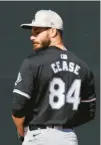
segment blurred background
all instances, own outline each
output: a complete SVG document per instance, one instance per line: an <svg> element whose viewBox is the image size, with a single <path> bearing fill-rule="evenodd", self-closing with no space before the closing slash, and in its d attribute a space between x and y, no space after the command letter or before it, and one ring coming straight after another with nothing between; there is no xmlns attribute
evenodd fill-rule
<svg viewBox="0 0 101 145"><path fill-rule="evenodd" d="M0 145L21 145L17 137L16 130L11 118L11 114L12 100L13 95L12 91L14 82L16 79L19 68L24 58L29 55L32 51L32 44L29 39L31 32L27 30L20 29L20 24L30 22L34 17L35 12L41 9L50 9L55 11L63 18L64 24L64 42L66 47L74 53L80 58L88 64L94 74L95 78L96 91L97 97L97 101L96 118L92 121L75 129L79 141L79 145L99 145L100 133L100 94L100 2L98 1L62 1L48 1L50 2L44 1L37 1L39 2L33 1L27 2L13 1L9 2L5 1L0 2L0 98L1 96L0 105L0 115L1 113L0 122Z"/></svg>

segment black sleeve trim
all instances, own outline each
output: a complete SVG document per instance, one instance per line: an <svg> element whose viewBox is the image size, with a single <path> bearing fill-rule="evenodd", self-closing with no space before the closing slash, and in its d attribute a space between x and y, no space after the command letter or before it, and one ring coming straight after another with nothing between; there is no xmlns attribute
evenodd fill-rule
<svg viewBox="0 0 101 145"><path fill-rule="evenodd" d="M14 93L12 107L12 115L18 118L20 118L26 116L27 108L29 100L29 99L24 96Z"/></svg>

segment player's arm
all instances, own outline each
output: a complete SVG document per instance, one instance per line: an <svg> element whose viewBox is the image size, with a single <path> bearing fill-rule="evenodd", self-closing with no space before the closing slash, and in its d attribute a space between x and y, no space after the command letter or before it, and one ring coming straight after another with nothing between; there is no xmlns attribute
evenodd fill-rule
<svg viewBox="0 0 101 145"><path fill-rule="evenodd" d="M28 102L28 98L27 98L23 95L17 94L19 93L14 93L13 97L12 110L12 118L17 129L18 134L23 137L24 135L24 123L26 115L26 111Z"/></svg>
<svg viewBox="0 0 101 145"><path fill-rule="evenodd" d="M81 101L82 105L86 106L87 109L88 107L88 113L89 111L88 116L88 121L94 119L95 115L96 107L96 100L95 85L95 81L93 73L92 74L91 70L88 70L86 78L86 79L85 83L86 81L84 88L85 86L85 91L86 91L83 96L83 94L82 93L83 98L82 96Z"/></svg>
<svg viewBox="0 0 101 145"><path fill-rule="evenodd" d="M31 64L30 64L28 59L25 59L22 65L21 66L18 76L17 80L16 80L13 92L14 96L13 94L12 113L12 118L14 122L16 127L19 134L19 135L23 137L24 135L24 122L25 120L28 107L28 104L32 94L33 88L34 75L33 74L35 73L32 73L32 69Z"/></svg>
<svg viewBox="0 0 101 145"><path fill-rule="evenodd" d="M88 122L94 119L95 118L96 106L96 98L95 87L95 83L93 74L89 69L86 74L85 78L82 84L81 95L80 93L81 99L81 100L78 110L75 114L73 121L74 127L76 127Z"/></svg>
<svg viewBox="0 0 101 145"><path fill-rule="evenodd" d="M12 115L12 118L16 126L18 133L20 136L18 137L24 137L24 130L23 123L24 125L25 116L21 118L16 117Z"/></svg>

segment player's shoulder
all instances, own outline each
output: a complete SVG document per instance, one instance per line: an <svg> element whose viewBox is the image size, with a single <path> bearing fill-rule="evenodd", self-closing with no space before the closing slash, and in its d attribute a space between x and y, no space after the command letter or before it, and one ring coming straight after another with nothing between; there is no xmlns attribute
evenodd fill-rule
<svg viewBox="0 0 101 145"><path fill-rule="evenodd" d="M33 65L33 66L37 64L34 60L33 62L33 58L35 58L36 54L34 50L32 53L31 53L23 59L22 64L21 66L25 67L29 67Z"/></svg>
<svg viewBox="0 0 101 145"><path fill-rule="evenodd" d="M25 60L29 62L33 61L34 63L33 59L34 60L38 57L38 53L34 50L27 56L26 56Z"/></svg>
<svg viewBox="0 0 101 145"><path fill-rule="evenodd" d="M75 62L79 64L81 67L82 65L82 69L83 67L85 71L89 71L90 69L88 65L80 58L72 52L68 50L67 53L68 56L70 60Z"/></svg>
<svg viewBox="0 0 101 145"><path fill-rule="evenodd" d="M35 57L37 55L36 51L33 50L28 56L27 55L25 59L28 59L30 62L31 58L32 60L34 56Z"/></svg>

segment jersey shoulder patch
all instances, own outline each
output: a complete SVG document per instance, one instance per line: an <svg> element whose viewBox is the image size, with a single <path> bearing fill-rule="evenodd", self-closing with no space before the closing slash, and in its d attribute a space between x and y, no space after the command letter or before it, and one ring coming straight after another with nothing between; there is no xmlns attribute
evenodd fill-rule
<svg viewBox="0 0 101 145"><path fill-rule="evenodd" d="M19 71L17 78L16 83L15 81L15 86L20 82L22 81L22 77L20 72Z"/></svg>

